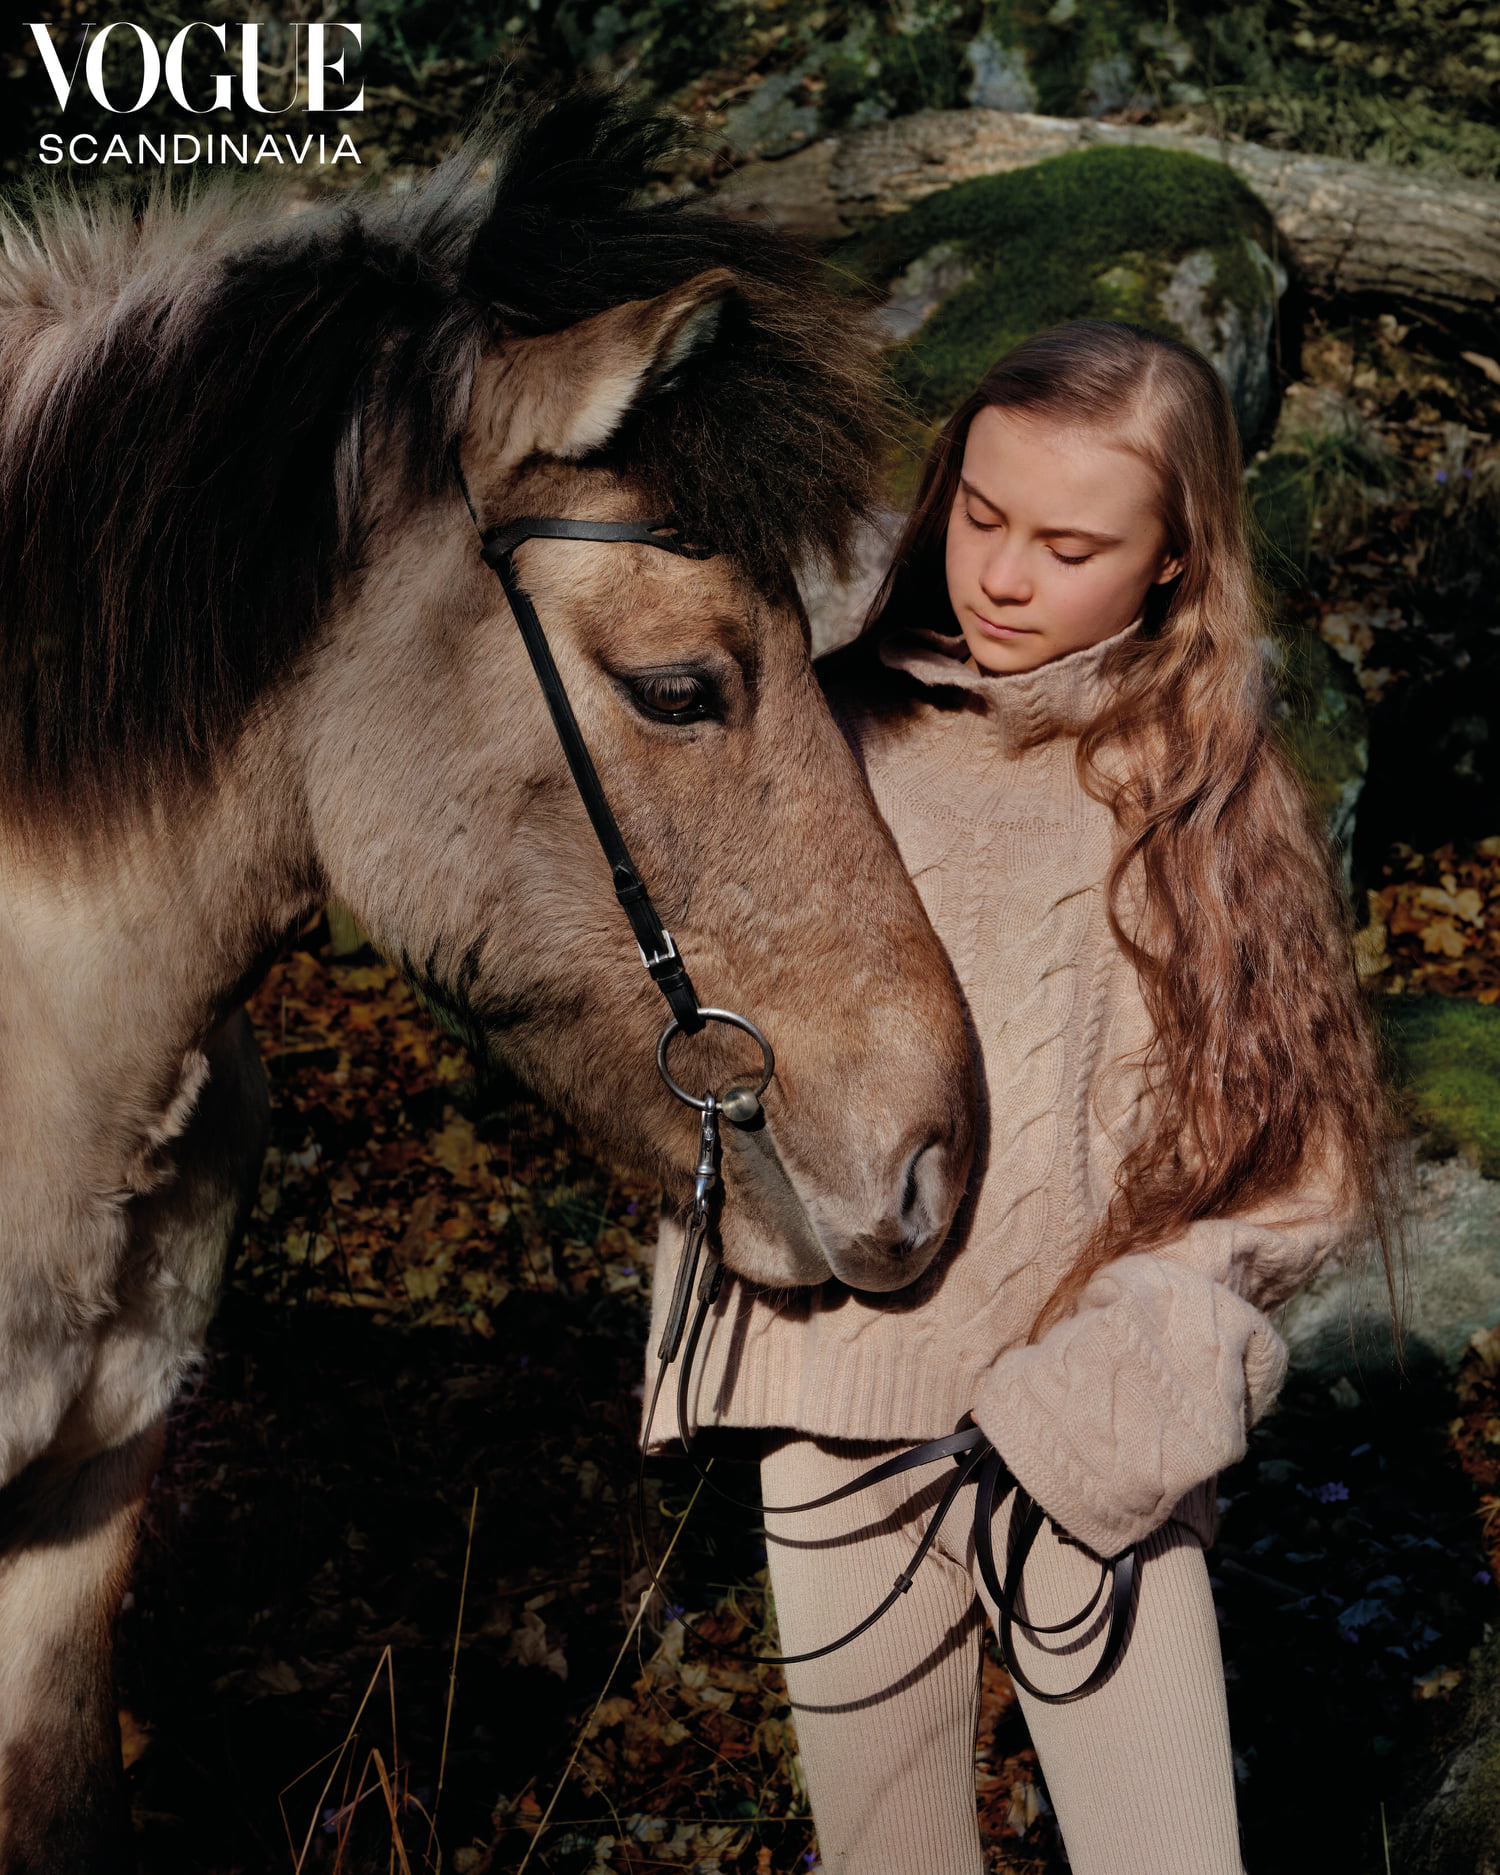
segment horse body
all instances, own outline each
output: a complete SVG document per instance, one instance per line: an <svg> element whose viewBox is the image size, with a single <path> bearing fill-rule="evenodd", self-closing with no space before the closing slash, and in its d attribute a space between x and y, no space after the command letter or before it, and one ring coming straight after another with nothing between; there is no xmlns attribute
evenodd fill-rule
<svg viewBox="0 0 1500 1875"><path fill-rule="evenodd" d="M919 1274L946 1235L972 1154L972 1072L952 975L816 687L790 568L800 550L838 544L858 504L816 513L829 443L867 448L859 397L837 311L760 233L653 220L599 184L584 249L613 280L580 319L499 298L474 258L487 237L549 252L574 237L542 187L549 134L630 142L597 103L511 148L485 209L469 172L416 208L317 212L271 227L214 208L57 223L50 240L13 234L0 283L0 478L6 497L0 726L0 1873L126 1868L108 1641L168 1400L200 1344L265 1146L267 1095L240 1002L285 931L337 895L485 1053L502 1057L601 1145L686 1200L697 1124L658 1083L653 1049L665 1012L640 966L497 584L480 560L455 458L484 525L531 513L652 519L665 501L729 543L715 559L691 563L638 546L533 540L517 556L622 828L707 1002L737 1006L771 1033L779 1056L762 1135L725 1141L724 1259L749 1280L893 1288ZM678 1077L721 1086L750 1063L717 1029L676 1045ZM287 437L256 427L276 392L317 406ZM806 438L768 423L777 400L805 405ZM151 480L152 426L180 455Z"/></svg>

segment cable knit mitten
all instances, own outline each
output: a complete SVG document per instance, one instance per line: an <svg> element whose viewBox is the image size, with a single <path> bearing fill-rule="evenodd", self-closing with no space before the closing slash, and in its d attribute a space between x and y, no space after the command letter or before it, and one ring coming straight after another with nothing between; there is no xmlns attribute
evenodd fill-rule
<svg viewBox="0 0 1500 1875"><path fill-rule="evenodd" d="M1011 1349L991 1369L973 1413L1020 1483L1062 1528L1104 1558L1149 1535L1193 1488L1244 1456L1248 1430L1274 1400L1286 1370L1286 1347L1266 1316L1227 1287L1188 1265L1148 1253L1120 1257L1092 1280L1075 1315L1054 1325L1038 1343Z"/></svg>

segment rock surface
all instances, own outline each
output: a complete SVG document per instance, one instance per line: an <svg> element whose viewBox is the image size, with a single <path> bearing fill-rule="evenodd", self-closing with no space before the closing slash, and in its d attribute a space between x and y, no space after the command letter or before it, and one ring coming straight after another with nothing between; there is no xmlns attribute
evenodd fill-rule
<svg viewBox="0 0 1500 1875"><path fill-rule="evenodd" d="M839 580L816 572L804 574L798 583L809 620L813 657L820 657L852 640L862 627L890 563L892 552L905 517L892 510L883 510L858 534L853 551L855 569L848 579Z"/></svg>
<svg viewBox="0 0 1500 1875"><path fill-rule="evenodd" d="M1247 239L1243 246L1263 284L1263 293L1247 309L1232 300L1216 301L1217 261L1212 249L1197 249L1182 257L1157 295L1162 314L1212 361L1228 389L1242 435L1255 436L1270 413L1273 397L1272 350L1277 304L1288 285L1288 272L1257 243Z"/></svg>
<svg viewBox="0 0 1500 1875"><path fill-rule="evenodd" d="M1409 1368L1437 1362L1453 1368L1474 1332L1500 1323L1500 1181L1487 1179L1461 1158L1416 1167L1414 1216L1410 1236L1405 1361ZM1295 1371L1332 1380L1390 1367L1395 1358L1385 1286L1377 1259L1360 1269L1330 1268L1286 1307L1280 1325Z"/></svg>
<svg viewBox="0 0 1500 1875"><path fill-rule="evenodd" d="M1460 1728L1458 1743L1431 1780L1424 1800L1408 1813L1391 1843L1392 1865L1406 1875L1496 1875L1500 1868L1500 1633L1492 1633L1471 1656L1468 1708Z"/></svg>

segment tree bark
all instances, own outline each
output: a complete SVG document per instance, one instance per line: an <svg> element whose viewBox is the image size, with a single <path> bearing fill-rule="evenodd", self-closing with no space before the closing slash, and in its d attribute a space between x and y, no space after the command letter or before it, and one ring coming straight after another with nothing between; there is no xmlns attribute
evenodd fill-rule
<svg viewBox="0 0 1500 1875"><path fill-rule="evenodd" d="M1183 150L1227 163L1259 196L1274 217L1286 259L1317 294L1373 294L1410 303L1471 313L1493 311L1500 300L1500 184L1466 178L1445 178L1146 127L977 109L921 112L840 137L822 140L783 160L746 165L717 192L727 207L761 214L814 240L834 239L961 181L1020 168L1072 150L1122 145Z"/></svg>

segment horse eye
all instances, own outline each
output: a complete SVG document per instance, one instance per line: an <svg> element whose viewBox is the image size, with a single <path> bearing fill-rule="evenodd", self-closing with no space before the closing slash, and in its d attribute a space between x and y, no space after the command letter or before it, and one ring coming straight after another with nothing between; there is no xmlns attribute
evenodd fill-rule
<svg viewBox="0 0 1500 1875"><path fill-rule="evenodd" d="M676 723L702 720L710 713L711 693L708 685L701 679L682 673L665 673L630 680L629 688L638 708L654 720Z"/></svg>

